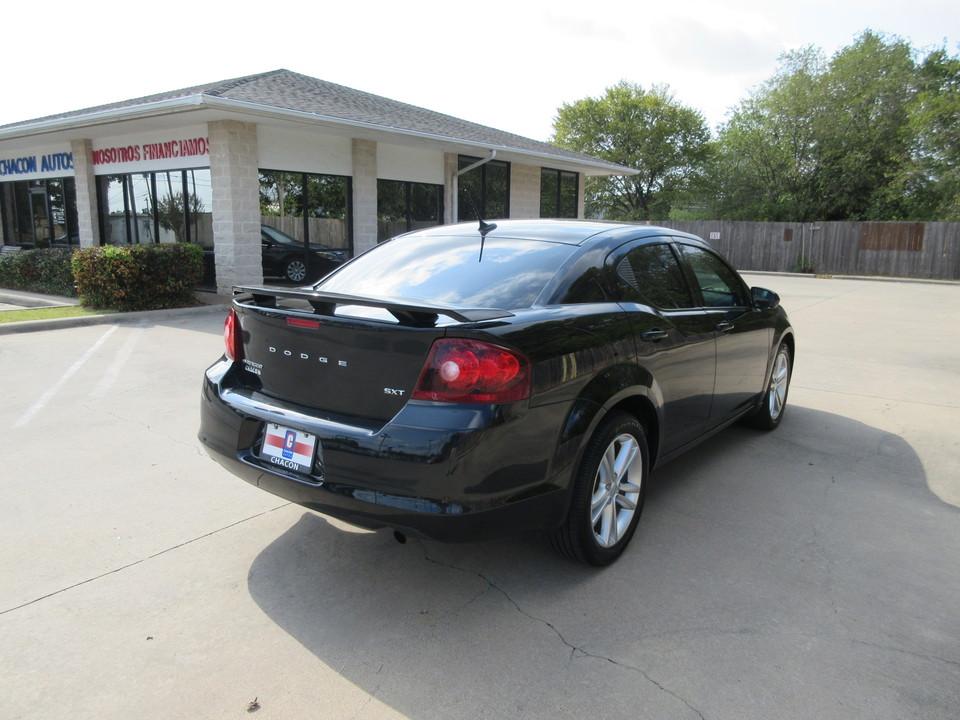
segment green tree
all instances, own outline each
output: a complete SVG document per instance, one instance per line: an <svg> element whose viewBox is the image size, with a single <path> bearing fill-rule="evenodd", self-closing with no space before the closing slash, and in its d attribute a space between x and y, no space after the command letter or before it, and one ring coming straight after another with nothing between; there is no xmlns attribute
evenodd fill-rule
<svg viewBox="0 0 960 720"><path fill-rule="evenodd" d="M202 200L196 195L192 193L187 194L188 212L188 218L184 214L185 205L184 194L175 192L168 195L160 197L157 202L157 216L160 227L169 231L173 231L177 242L183 242L186 235L185 229L187 222L192 226L205 209Z"/></svg>
<svg viewBox="0 0 960 720"><path fill-rule="evenodd" d="M903 174L901 184L907 194L913 199L918 214L927 218L948 221L960 221L960 120L960 58L950 56L941 48L930 53L919 67L919 87L911 112L910 127L913 144L910 163Z"/></svg>
<svg viewBox="0 0 960 720"><path fill-rule="evenodd" d="M960 61L942 49L929 53L925 59L904 40L867 30L828 60L814 47L782 56L777 72L737 106L718 134L716 162L708 195L710 214L717 218L780 221L856 220L933 220L957 217L960 182L957 118L960 114Z"/></svg>
<svg viewBox="0 0 960 720"><path fill-rule="evenodd" d="M584 189L587 215L626 220L644 220L668 217L673 206L687 197L691 188L701 175L710 155L710 136L702 113L678 103L667 86L655 85L648 91L638 85L622 81L597 98L588 98L561 106L555 119L552 143L639 170L637 175L590 179Z"/></svg>
<svg viewBox="0 0 960 720"><path fill-rule="evenodd" d="M777 73L756 90L736 108L730 120L722 127L716 147L716 162L710 174L712 179L710 215L725 219L779 221L804 221L814 219L818 214L817 166L817 119L824 113L823 74L827 64L821 50L810 47L783 55Z"/></svg>
<svg viewBox="0 0 960 720"><path fill-rule="evenodd" d="M843 49L834 56L823 79L824 104L817 114L817 146L816 150L821 220L887 220L904 219L909 214L909 201L899 189L893 191L910 157L909 114L915 91L916 67L913 50L908 43L898 38L886 38L868 30L859 36L852 46Z"/></svg>

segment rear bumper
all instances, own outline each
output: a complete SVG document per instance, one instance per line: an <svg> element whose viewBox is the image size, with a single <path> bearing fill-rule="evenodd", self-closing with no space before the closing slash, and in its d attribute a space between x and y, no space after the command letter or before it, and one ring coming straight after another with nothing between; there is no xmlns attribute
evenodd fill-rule
<svg viewBox="0 0 960 720"><path fill-rule="evenodd" d="M223 360L207 370L203 384L199 438L211 457L240 478L278 496L361 527L390 527L406 534L449 542L470 541L518 533L550 531L562 522L567 512L569 467L555 469L553 449L559 432L558 407L514 408L507 406L464 406L411 402L383 427L362 426L344 417L321 417L300 406L282 403L232 385L232 364ZM273 422L316 434L322 451L310 477L262 462L258 456L264 422Z"/></svg>

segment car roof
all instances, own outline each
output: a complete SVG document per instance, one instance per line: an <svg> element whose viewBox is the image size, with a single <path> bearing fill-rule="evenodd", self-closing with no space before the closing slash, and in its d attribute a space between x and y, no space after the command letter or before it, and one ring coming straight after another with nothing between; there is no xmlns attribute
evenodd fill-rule
<svg viewBox="0 0 960 720"><path fill-rule="evenodd" d="M484 234L485 239L542 241L580 246L592 239L620 240L624 241L649 237L676 236L700 241L696 237L676 230L650 225L589 220L526 219L522 220L498 220L491 223L495 227ZM439 226L416 231L407 235L425 237L463 237L476 238L480 231L477 221Z"/></svg>

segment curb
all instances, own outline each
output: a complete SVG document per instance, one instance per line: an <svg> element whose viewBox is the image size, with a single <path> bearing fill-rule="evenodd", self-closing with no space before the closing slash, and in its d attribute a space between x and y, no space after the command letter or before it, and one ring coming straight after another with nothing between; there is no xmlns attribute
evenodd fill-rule
<svg viewBox="0 0 960 720"><path fill-rule="evenodd" d="M0 292L0 303L14 305L25 308L65 307L78 305L79 301L75 298L17 291L13 290L2 289Z"/></svg>
<svg viewBox="0 0 960 720"><path fill-rule="evenodd" d="M204 315L217 313L225 317L229 306L219 304L177 309L117 313L69 318L63 318L4 323L0 323L0 336L31 332L108 324L125 324L138 323L149 324L171 319Z"/></svg>
<svg viewBox="0 0 960 720"><path fill-rule="evenodd" d="M805 278L813 280L846 280L876 282L916 284L960 285L960 281L947 279L925 278L889 277L881 276L863 276L849 275L800 273L784 271L772 271L738 270L739 275L773 276L799 278Z"/></svg>

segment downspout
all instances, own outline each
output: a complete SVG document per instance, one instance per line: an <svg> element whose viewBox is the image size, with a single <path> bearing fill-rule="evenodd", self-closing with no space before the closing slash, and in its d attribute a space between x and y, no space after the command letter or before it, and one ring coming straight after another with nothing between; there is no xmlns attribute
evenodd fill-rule
<svg viewBox="0 0 960 720"><path fill-rule="evenodd" d="M451 206L452 212L452 217L450 222L454 223L458 222L459 215L458 210L459 205L458 200L459 195L458 178L462 175L495 159L497 154L497 150L491 150L489 157L484 158L454 173L451 184L453 193Z"/></svg>

